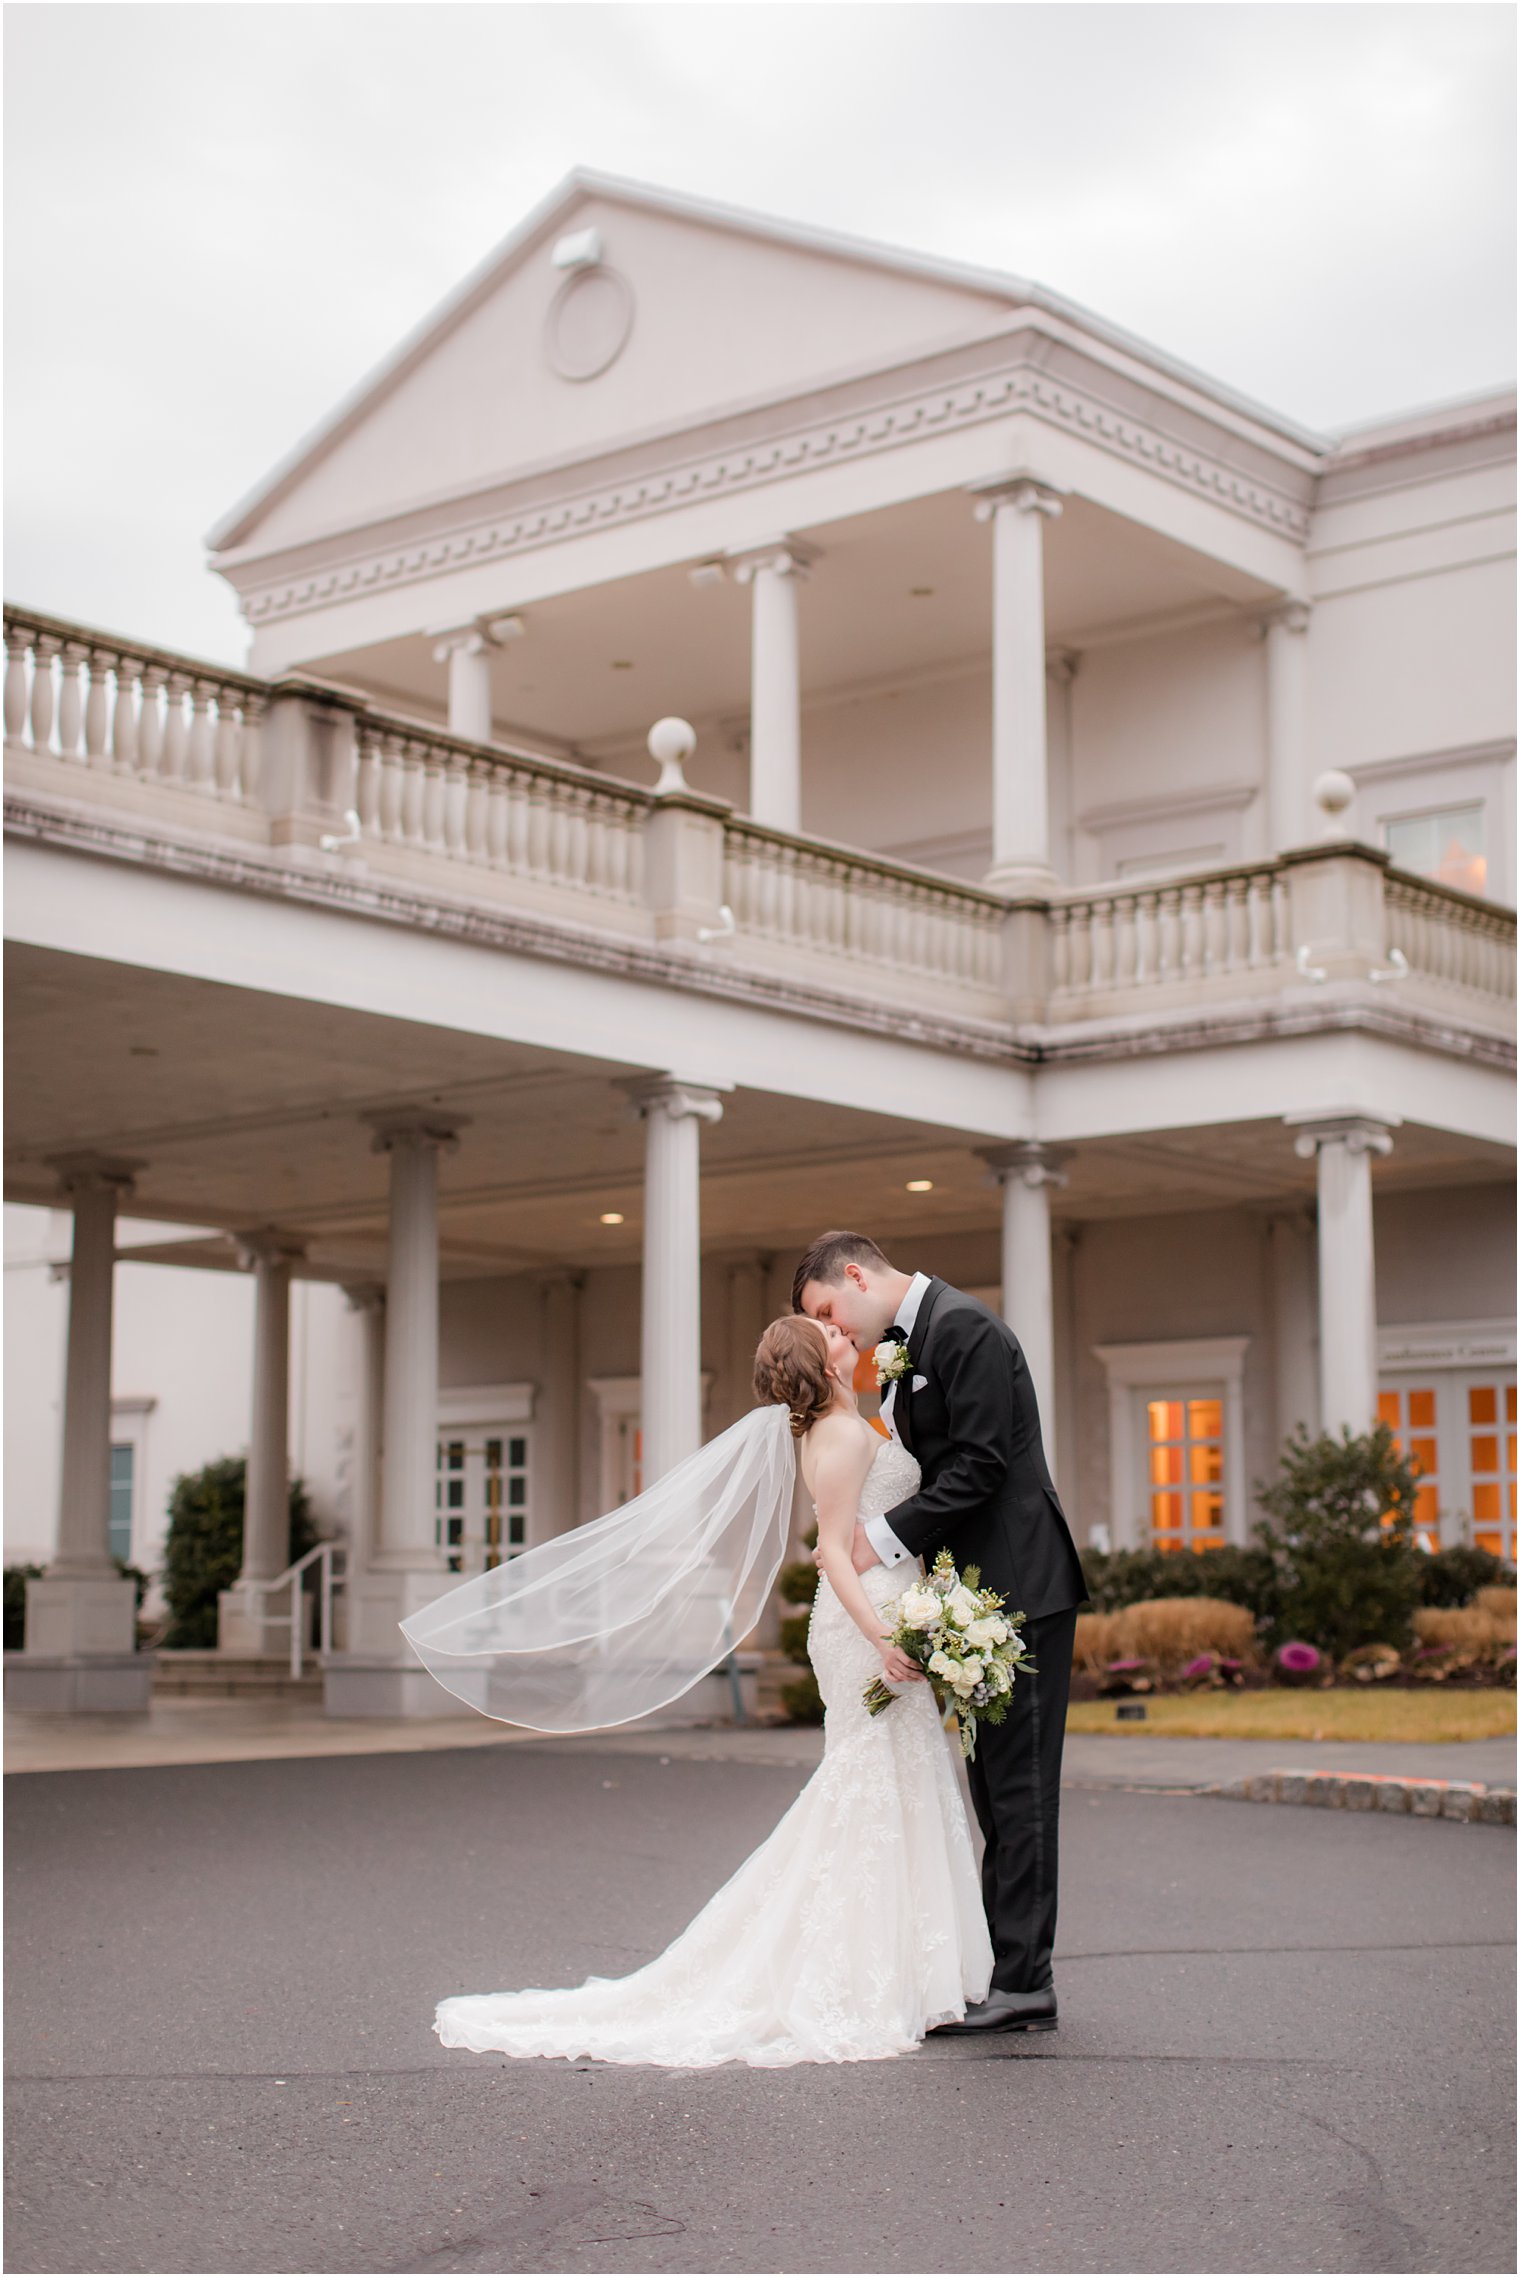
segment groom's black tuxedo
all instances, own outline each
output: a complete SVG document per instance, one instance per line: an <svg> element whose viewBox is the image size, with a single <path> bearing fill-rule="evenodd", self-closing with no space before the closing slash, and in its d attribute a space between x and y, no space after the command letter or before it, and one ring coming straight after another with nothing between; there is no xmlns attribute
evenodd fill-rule
<svg viewBox="0 0 1520 2277"><path fill-rule="evenodd" d="M999 1591L1009 1611L1026 1613L1025 1640L1037 1667L1017 1677L1005 1722L981 1727L968 1777L985 1844L982 1874L984 1900L994 1951L993 1988L1004 1992L1029 1993L1050 1986L1056 1917L1060 1766L1077 1608L1087 1597L1082 1567L1044 1457L1035 1393L1021 1346L1011 1328L977 1300L931 1277L908 1338L911 1366L897 1384L891 1421L923 1471L919 1492L886 1512L884 1522L904 1548L929 1562L946 1546L960 1568L977 1565L983 1585Z"/></svg>
<svg viewBox="0 0 1520 2277"><path fill-rule="evenodd" d="M886 1513L885 1522L904 1547L931 1565L941 1546L949 1548L958 1566L978 1564L984 1585L1000 1591L1008 1607L1034 1618L1077 1606L1088 1597L1082 1567L1044 1457L1036 1398L1023 1351L1012 1329L978 1300L931 1277L908 1340L911 1366L897 1386L891 1419L903 1443L919 1462L924 1479L917 1494ZM914 1376L926 1378L923 1389L912 1389Z"/></svg>

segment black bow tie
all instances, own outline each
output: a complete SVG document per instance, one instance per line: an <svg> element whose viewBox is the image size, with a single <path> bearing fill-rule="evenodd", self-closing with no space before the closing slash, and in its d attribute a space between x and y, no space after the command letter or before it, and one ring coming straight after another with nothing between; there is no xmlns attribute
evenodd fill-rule
<svg viewBox="0 0 1520 2277"><path fill-rule="evenodd" d="M899 1323L894 1322L884 1333L882 1341L892 1341L902 1344L908 1343L908 1331Z"/></svg>

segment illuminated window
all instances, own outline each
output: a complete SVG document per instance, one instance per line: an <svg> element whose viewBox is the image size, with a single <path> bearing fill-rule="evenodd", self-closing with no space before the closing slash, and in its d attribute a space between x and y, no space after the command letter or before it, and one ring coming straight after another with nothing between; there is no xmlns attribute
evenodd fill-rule
<svg viewBox="0 0 1520 2277"><path fill-rule="evenodd" d="M1384 818L1385 846L1395 866L1480 897L1486 892L1487 876L1483 806L1475 804L1408 816Z"/></svg>
<svg viewBox="0 0 1520 2277"><path fill-rule="evenodd" d="M1417 1530L1432 1549L1471 1543L1513 1564L1516 1552L1516 1385L1511 1369L1439 1369L1386 1376L1378 1397L1378 1414L1418 1473L1415 1519Z"/></svg>
<svg viewBox="0 0 1520 2277"><path fill-rule="evenodd" d="M1379 1392L1377 1417L1391 1428L1398 1446L1419 1475L1414 1514L1416 1527L1428 1535L1432 1549L1440 1547L1442 1503L1437 1416L1437 1391L1434 1385L1400 1386Z"/></svg>
<svg viewBox="0 0 1520 2277"><path fill-rule="evenodd" d="M1148 1395L1144 1401L1149 1525L1154 1546L1163 1551L1204 1550L1224 1544L1224 1418L1222 1398L1211 1392L1180 1390L1174 1394Z"/></svg>
<svg viewBox="0 0 1520 2277"><path fill-rule="evenodd" d="M1467 1385L1467 1430L1471 1477L1472 1538L1475 1545L1513 1563L1515 1556L1516 1488L1516 1385L1512 1382L1487 1381Z"/></svg>

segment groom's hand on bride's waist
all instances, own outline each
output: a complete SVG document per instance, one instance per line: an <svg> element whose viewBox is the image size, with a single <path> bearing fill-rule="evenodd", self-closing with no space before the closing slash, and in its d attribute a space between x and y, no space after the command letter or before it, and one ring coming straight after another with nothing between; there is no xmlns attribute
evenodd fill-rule
<svg viewBox="0 0 1520 2277"><path fill-rule="evenodd" d="M862 1524L857 1521L852 1541L852 1562L857 1573L863 1573L881 1562L876 1550L870 1541ZM812 1553L813 1561L820 1573L823 1571L821 1550L815 1548Z"/></svg>

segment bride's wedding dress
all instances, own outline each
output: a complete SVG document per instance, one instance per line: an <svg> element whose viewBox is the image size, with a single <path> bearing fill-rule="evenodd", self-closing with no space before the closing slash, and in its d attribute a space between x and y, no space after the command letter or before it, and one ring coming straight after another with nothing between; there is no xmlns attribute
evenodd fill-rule
<svg viewBox="0 0 1520 2277"><path fill-rule="evenodd" d="M693 2068L738 2061L758 2066L878 2059L910 2051L932 2025L954 2018L986 1994L993 1962L971 1837L949 1742L928 1683L905 1684L892 1706L873 1718L861 1703L864 1686L880 1669L879 1657L823 1578L810 1621L808 1647L826 1709L822 1763L774 1830L661 1956L622 1979L590 1977L581 1987L454 1996L439 2002L434 2027L446 2047ZM883 1513L917 1489L918 1465L897 1442L882 1442L861 1491L861 1516ZM873 1566L862 1578L871 1602L883 1606L902 1591L912 1570Z"/></svg>

